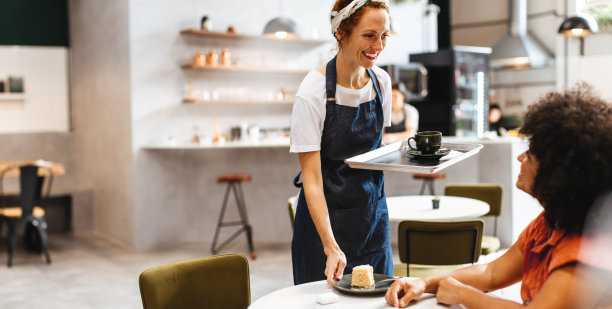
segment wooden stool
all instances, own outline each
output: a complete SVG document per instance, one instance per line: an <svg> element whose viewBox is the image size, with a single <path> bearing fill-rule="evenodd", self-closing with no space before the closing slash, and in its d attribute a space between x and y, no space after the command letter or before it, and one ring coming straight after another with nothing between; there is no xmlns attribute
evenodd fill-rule
<svg viewBox="0 0 612 309"><path fill-rule="evenodd" d="M446 174L442 173L430 174L421 174L417 173L412 175L414 180L415 179L419 179L424 181L423 182L420 191L419 195L423 195L426 186L429 186L430 195L435 195L433 183L436 180L441 179L445 179Z"/></svg>
<svg viewBox="0 0 612 309"><path fill-rule="evenodd" d="M247 174L226 174L218 177L217 182L220 183L228 183L220 215L217 224L211 250L212 254L216 254L221 250L242 232L246 232L251 259L256 259L257 255L254 250L252 239L252 229L249 223L246 208L244 197L241 185L242 181L251 181L251 175ZM230 192L230 190L233 190L240 217L240 221L228 222L223 222L223 219L227 204ZM221 228L227 226L235 226L235 224L242 227L219 246L217 244L218 235Z"/></svg>

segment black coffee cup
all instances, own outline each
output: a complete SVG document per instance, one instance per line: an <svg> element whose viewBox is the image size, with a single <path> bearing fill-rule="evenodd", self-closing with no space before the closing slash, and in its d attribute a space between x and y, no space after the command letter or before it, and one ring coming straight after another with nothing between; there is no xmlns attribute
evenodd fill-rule
<svg viewBox="0 0 612 309"><path fill-rule="evenodd" d="M441 146L442 140L442 133L438 131L423 131L415 133L415 137L410 137L408 140L408 145L411 149L420 151L423 154L432 154L436 152ZM415 149L409 141L414 140L414 144L417 144Z"/></svg>

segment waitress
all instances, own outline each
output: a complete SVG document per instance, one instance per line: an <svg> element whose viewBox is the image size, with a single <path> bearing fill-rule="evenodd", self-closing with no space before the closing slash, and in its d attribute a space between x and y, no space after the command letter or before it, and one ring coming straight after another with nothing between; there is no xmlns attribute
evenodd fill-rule
<svg viewBox="0 0 612 309"><path fill-rule="evenodd" d="M344 163L345 159L377 149L381 146L383 126L390 126L391 102L391 81L387 73L373 64L385 47L390 27L389 9L386 0L337 0L331 14L332 31L338 43L338 53L328 64L308 73L297 92L292 115L290 152L298 153L303 183L298 183L300 174L294 181L295 185L302 188L298 197L292 248L294 283L298 284L325 279L331 285L333 279L341 279L345 270L350 273L355 265L372 264L375 273L394 275L389 235L389 221L384 189L383 172L351 168Z"/></svg>

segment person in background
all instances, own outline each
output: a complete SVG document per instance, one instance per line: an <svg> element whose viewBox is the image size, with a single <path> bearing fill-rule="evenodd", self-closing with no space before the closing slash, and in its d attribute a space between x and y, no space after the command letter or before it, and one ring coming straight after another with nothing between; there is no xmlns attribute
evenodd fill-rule
<svg viewBox="0 0 612 309"><path fill-rule="evenodd" d="M500 135L500 130L502 123L502 111L500 105L496 102L495 90L490 90L489 97L489 131L493 131Z"/></svg>
<svg viewBox="0 0 612 309"><path fill-rule="evenodd" d="M529 138L529 149L517 157L521 164L516 187L536 198L545 209L523 231L515 244L499 258L487 264L473 265L451 273L423 278L403 278L395 281L387 292L386 299L391 306L404 307L424 292L436 293L437 302L449 305L461 304L468 308L521 308L525 306L536 308L575 308L575 300L581 299L582 290L575 287L585 287L594 293L581 304L581 308L596 308L610 304L601 303L603 291L610 287L596 274L607 265L600 264L602 260L586 258L580 252L581 245L591 240L584 230L585 221L596 198L612 188L612 105L592 95L588 86L583 84L562 93L550 92L541 97L537 103L529 107L519 132ZM521 291L522 304L488 295L484 292L506 287L522 280Z"/></svg>
<svg viewBox="0 0 612 309"><path fill-rule="evenodd" d="M298 284L325 279L333 286L333 279L341 279L346 268L349 272L357 265L370 264L376 273L393 275L393 265L390 242L388 213L384 189L384 175L381 171L353 169L343 162L347 158L374 150L381 146L383 127L391 125L391 79L385 71L373 64L385 47L390 30L389 8L386 0L336 0L331 15L332 32L338 44L338 53L328 64L308 73L298 89L292 112L290 151L298 154L303 182L299 183L299 174L294 181L295 186L302 188L298 195L292 247L292 256L294 283Z"/></svg>
<svg viewBox="0 0 612 309"><path fill-rule="evenodd" d="M416 108L406 102L407 97L404 84L400 82L392 84L392 103L391 126L385 128L385 133L383 139L384 143L388 144L400 140L405 140L410 137L415 135L418 129L419 114Z"/></svg>

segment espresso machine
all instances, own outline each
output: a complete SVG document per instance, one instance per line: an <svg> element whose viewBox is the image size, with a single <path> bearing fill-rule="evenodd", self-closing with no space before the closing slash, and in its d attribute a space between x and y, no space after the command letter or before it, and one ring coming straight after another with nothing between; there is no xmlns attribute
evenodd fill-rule
<svg viewBox="0 0 612 309"><path fill-rule="evenodd" d="M409 62L418 62L427 69L427 83L428 89L426 97L410 103L419 111L419 131L433 130L440 131L445 135L482 137L488 129L489 109L490 55L492 49L483 47L454 46L450 49L434 52L414 54L409 55Z"/></svg>

